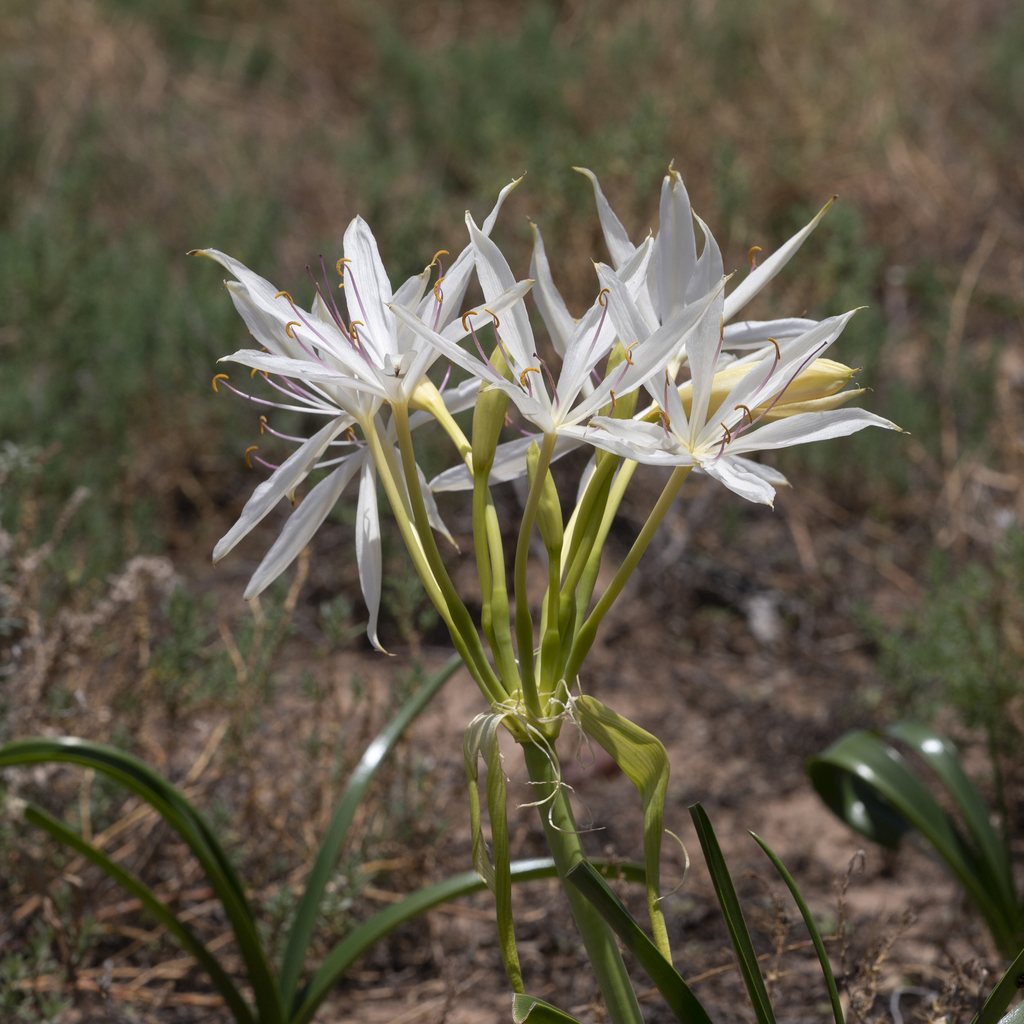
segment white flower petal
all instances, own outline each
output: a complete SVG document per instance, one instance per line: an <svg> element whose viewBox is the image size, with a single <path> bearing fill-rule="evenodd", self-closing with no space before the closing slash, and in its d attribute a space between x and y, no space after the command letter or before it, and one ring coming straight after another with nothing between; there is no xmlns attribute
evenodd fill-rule
<svg viewBox="0 0 1024 1024"><path fill-rule="evenodd" d="M356 554L361 587L369 615L367 635L371 643L377 650L386 653L376 637L382 584L382 562L380 530L377 502L375 471L372 459L366 459L361 468L361 475L356 514Z"/></svg>
<svg viewBox="0 0 1024 1024"><path fill-rule="evenodd" d="M302 501L288 519L283 529L251 578L244 594L244 599L249 600L263 592L294 560L310 541L340 497L348 483L359 470L366 457L364 449L348 457L330 474L318 483Z"/></svg>
<svg viewBox="0 0 1024 1024"><path fill-rule="evenodd" d="M689 424L691 442L695 441L705 424L713 385L713 380L721 349L721 319L723 303L723 296L720 290L686 342L686 351L692 379L692 401Z"/></svg>
<svg viewBox="0 0 1024 1024"><path fill-rule="evenodd" d="M781 472L774 468L758 462L738 456L730 455L728 459L731 464L741 467L744 471L755 475L775 486L790 486L789 480Z"/></svg>
<svg viewBox="0 0 1024 1024"><path fill-rule="evenodd" d="M350 223L345 233L343 245L346 259L350 261L344 264L345 295L350 319L360 321L363 325L358 332L361 345L373 354L378 366L383 365L384 354L398 355L396 325L386 306L393 298L390 282L380 257L376 241L368 225L361 216L356 216Z"/></svg>
<svg viewBox="0 0 1024 1024"><path fill-rule="evenodd" d="M213 554L213 562L219 561L270 512L282 497L292 492L314 467L332 440L352 422L348 416L341 416L331 421L301 446L265 481L258 486L244 507L238 520L216 545Z"/></svg>
<svg viewBox="0 0 1024 1024"><path fill-rule="evenodd" d="M534 246L530 269L530 276L537 283L532 295L546 327L556 352L564 357L569 343L575 331L576 325L553 281L540 230L537 225L531 222L534 239Z"/></svg>
<svg viewBox="0 0 1024 1024"><path fill-rule="evenodd" d="M428 520L432 528L443 535L458 551L458 546L441 517L434 498L432 491L427 482L421 467L417 464L416 468L421 492L427 514Z"/></svg>
<svg viewBox="0 0 1024 1024"><path fill-rule="evenodd" d="M612 265L615 269L632 254L634 248L624 228L607 201L594 174L588 169L574 166L573 169L589 178L593 187L600 221L606 244L608 248Z"/></svg>
<svg viewBox="0 0 1024 1024"><path fill-rule="evenodd" d="M795 253L814 229L835 200L834 196L805 227L794 235L782 246L755 269L726 297L723 316L727 322L766 285L770 282Z"/></svg>
<svg viewBox="0 0 1024 1024"><path fill-rule="evenodd" d="M596 452L588 461L581 476L578 486L576 498L576 506L578 506L582 500L587 487L596 469Z"/></svg>
<svg viewBox="0 0 1024 1024"><path fill-rule="evenodd" d="M488 482L491 487L527 474L527 452L531 444L539 442L540 437L528 436L498 445ZM466 466L460 463L441 473L430 482L429 487L435 493L470 490L473 486L473 478ZM559 434L556 440L551 461L556 461L564 455L582 445L585 440L581 437L572 437Z"/></svg>
<svg viewBox="0 0 1024 1024"><path fill-rule="evenodd" d="M637 421L612 419L608 417L594 417L589 426L572 428L572 433L587 443L626 458L646 464L665 466L692 465L692 457L688 451L674 447L674 437L669 440L660 424L650 424ZM665 444L673 444L673 450L666 449Z"/></svg>
<svg viewBox="0 0 1024 1024"><path fill-rule="evenodd" d="M663 180L660 204L656 260L660 319L664 322L682 310L686 304L686 293L697 263L692 213L689 198L681 177L675 170L671 168Z"/></svg>
<svg viewBox="0 0 1024 1024"><path fill-rule="evenodd" d="M724 326L724 348L730 350L745 350L751 348L761 349L771 337L780 342L786 339L799 336L816 325L816 321L803 318L783 318L769 321L741 321Z"/></svg>
<svg viewBox="0 0 1024 1024"><path fill-rule="evenodd" d="M317 383L334 385L340 388L350 389L383 398L387 396L385 391L379 383L351 376L313 362L289 358L261 352L251 349L244 349L220 358L217 362L235 362L259 370L294 379Z"/></svg>
<svg viewBox="0 0 1024 1024"><path fill-rule="evenodd" d="M730 458L724 457L700 467L707 473L717 479L735 493L753 502L774 505L775 490L762 475L751 471L748 466Z"/></svg>
<svg viewBox="0 0 1024 1024"><path fill-rule="evenodd" d="M693 212L692 217L698 222L704 235L705 244L700 257L697 261L692 275L686 287L685 300L687 304L696 301L710 290L724 275L724 267L722 255L719 246L707 224Z"/></svg>
<svg viewBox="0 0 1024 1024"><path fill-rule="evenodd" d="M854 407L816 413L803 413L769 423L737 438L728 448L730 454L779 449L810 442L845 436L870 426L876 426L892 430L902 430L896 424L866 410Z"/></svg>

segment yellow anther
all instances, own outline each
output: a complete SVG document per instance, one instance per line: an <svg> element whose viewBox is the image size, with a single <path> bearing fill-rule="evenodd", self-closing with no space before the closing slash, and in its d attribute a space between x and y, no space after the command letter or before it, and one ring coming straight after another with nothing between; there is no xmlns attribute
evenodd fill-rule
<svg viewBox="0 0 1024 1024"><path fill-rule="evenodd" d="M726 443L731 445L731 432L729 428L723 423L719 425L721 425L726 434Z"/></svg>
<svg viewBox="0 0 1024 1024"><path fill-rule="evenodd" d="M624 353L624 357L627 363L632 366L634 364L630 354L632 349L641 343L639 340L632 343L626 348Z"/></svg>
<svg viewBox="0 0 1024 1024"><path fill-rule="evenodd" d="M275 295L275 299L282 296L286 297L291 304L294 305L294 301L290 295L287 291L282 290Z"/></svg>
<svg viewBox="0 0 1024 1024"><path fill-rule="evenodd" d="M771 343L774 347L776 352L777 359L781 362L781 354L779 346L777 342L772 338L768 338L767 341Z"/></svg>
<svg viewBox="0 0 1024 1024"><path fill-rule="evenodd" d="M258 368L254 367L251 371L251 375L250 376L253 380L255 376L258 371Z"/></svg>
<svg viewBox="0 0 1024 1024"><path fill-rule="evenodd" d="M449 252L446 250L438 250L435 254L428 266L433 266L437 261L439 256L444 255L449 255Z"/></svg>
<svg viewBox="0 0 1024 1024"><path fill-rule="evenodd" d="M603 298L606 294L610 294L610 289L604 287L599 293L597 301L604 308L607 304L607 300Z"/></svg>
<svg viewBox="0 0 1024 1024"><path fill-rule="evenodd" d="M218 380L229 380L229 375L222 373L214 376L212 380L212 387L215 393L219 392L218 391L217 384Z"/></svg>
<svg viewBox="0 0 1024 1024"><path fill-rule="evenodd" d="M350 332L354 340L358 342L358 334L356 330L356 326L366 326L362 321L354 320L350 322L349 327Z"/></svg>
<svg viewBox="0 0 1024 1024"><path fill-rule="evenodd" d="M302 326L301 322L295 321L291 321L286 324L286 334L290 337L297 340L296 335L292 332L291 328L294 326Z"/></svg>
<svg viewBox="0 0 1024 1024"><path fill-rule="evenodd" d="M357 437L352 427L350 425L346 430L345 436L350 442L355 443L357 442Z"/></svg>
<svg viewBox="0 0 1024 1024"><path fill-rule="evenodd" d="M489 309L485 308L484 311L490 314L494 321L494 326L495 330L500 329L500 321L498 317L495 313Z"/></svg>
<svg viewBox="0 0 1024 1024"><path fill-rule="evenodd" d="M663 427L667 432L671 427L671 422L667 413L663 410L659 408L658 413L659 418L662 423Z"/></svg>
<svg viewBox="0 0 1024 1024"><path fill-rule="evenodd" d="M747 416L749 421L750 425L753 425L754 421L751 411L746 405L741 404L734 407L734 411L736 410L743 409Z"/></svg>
<svg viewBox="0 0 1024 1024"><path fill-rule="evenodd" d="M527 383L526 378L528 373L533 372L540 373L540 367L526 367L519 377L521 386L524 390L527 389Z"/></svg>
<svg viewBox="0 0 1024 1024"><path fill-rule="evenodd" d="M752 270L756 268L756 253L763 251L761 247L756 245L751 247L748 254L748 258Z"/></svg>
<svg viewBox="0 0 1024 1024"><path fill-rule="evenodd" d="M464 330L469 331L470 327L467 326L466 321L468 317L477 315L477 311L472 310L464 314L461 319L462 325Z"/></svg>
<svg viewBox="0 0 1024 1024"><path fill-rule="evenodd" d="M439 287L445 278L443 276L438 278L436 282L434 283L433 290L436 301L440 304L443 300L441 295L439 291Z"/></svg>
<svg viewBox="0 0 1024 1024"><path fill-rule="evenodd" d="M258 450L258 446L254 445L247 448L244 454L244 457L247 465L250 469L253 468L249 457L251 452Z"/></svg>
<svg viewBox="0 0 1024 1024"><path fill-rule="evenodd" d="M260 432L262 436L265 427L267 424L267 417L264 415L260 415Z"/></svg>
<svg viewBox="0 0 1024 1024"><path fill-rule="evenodd" d="M610 389L609 393L611 398L611 413L613 416L615 411L616 405L616 398L614 390Z"/></svg>
<svg viewBox="0 0 1024 1024"><path fill-rule="evenodd" d="M338 276L343 276L343 272L342 265L345 263L351 262L351 260L346 258L342 258L337 261L336 268L336 272L340 275Z"/></svg>

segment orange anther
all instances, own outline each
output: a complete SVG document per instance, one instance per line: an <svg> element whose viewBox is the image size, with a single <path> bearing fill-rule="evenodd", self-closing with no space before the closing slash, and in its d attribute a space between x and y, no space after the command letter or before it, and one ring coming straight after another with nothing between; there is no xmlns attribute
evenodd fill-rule
<svg viewBox="0 0 1024 1024"><path fill-rule="evenodd" d="M634 365L633 360L631 356L631 352L633 348L642 343L639 340L634 342L625 350L624 357L629 365Z"/></svg>
<svg viewBox="0 0 1024 1024"><path fill-rule="evenodd" d="M527 389L527 383L526 378L528 373L533 372L540 373L540 367L528 367L520 374L520 382L521 386L524 390Z"/></svg>
<svg viewBox="0 0 1024 1024"><path fill-rule="evenodd" d="M477 311L472 310L464 314L461 319L462 325L464 330L469 331L471 327L467 327L466 322L468 317L477 315Z"/></svg>
<svg viewBox="0 0 1024 1024"><path fill-rule="evenodd" d="M500 321L498 317L495 313L489 309L485 308L484 311L490 314L494 321L494 326L495 330L500 329Z"/></svg>
<svg viewBox="0 0 1024 1024"><path fill-rule="evenodd" d="M337 261L336 267L336 271L339 275L343 275L342 264L347 263L352 261L346 258L342 258Z"/></svg>
<svg viewBox="0 0 1024 1024"><path fill-rule="evenodd" d="M217 384L218 380L229 380L229 375L222 373L214 376L212 380L212 387L215 392L218 392Z"/></svg>
<svg viewBox="0 0 1024 1024"><path fill-rule="evenodd" d="M264 432L264 428L268 422L266 415L260 415L260 430L261 436Z"/></svg>
<svg viewBox="0 0 1024 1024"><path fill-rule="evenodd" d="M435 298L439 304L443 302L443 298L439 290L439 287L445 278L442 276L434 283L433 290Z"/></svg>
<svg viewBox="0 0 1024 1024"><path fill-rule="evenodd" d="M751 270L755 269L757 264L756 259L756 253L763 251L761 247L756 245L751 247L748 254L748 259L750 263Z"/></svg>
<svg viewBox="0 0 1024 1024"><path fill-rule="evenodd" d="M604 287L599 293L597 301L603 307L607 306L607 300L603 298L606 294L610 294L610 289Z"/></svg>
<svg viewBox="0 0 1024 1024"><path fill-rule="evenodd" d="M295 335L291 329L294 326L302 326L301 322L295 321L291 321L286 324L286 334L290 337L297 340Z"/></svg>
<svg viewBox="0 0 1024 1024"><path fill-rule="evenodd" d="M362 321L354 320L350 322L349 327L350 332L354 340L358 342L358 334L356 330L356 325L362 326L366 326Z"/></svg>
<svg viewBox="0 0 1024 1024"><path fill-rule="evenodd" d="M439 256L444 255L449 255L449 252L446 250L438 250L435 254L428 266L433 266L433 264L437 262Z"/></svg>
<svg viewBox="0 0 1024 1024"><path fill-rule="evenodd" d="M781 362L781 354L778 343L772 338L766 339L774 346L776 353L777 359Z"/></svg>
<svg viewBox="0 0 1024 1024"><path fill-rule="evenodd" d="M741 404L734 407L734 411L736 410L743 409L747 416L750 424L753 425L754 421L751 411L746 405Z"/></svg>
<svg viewBox="0 0 1024 1024"><path fill-rule="evenodd" d="M282 290L275 295L275 299L280 297L284 295L293 306L294 302L290 294L286 291Z"/></svg>
<svg viewBox="0 0 1024 1024"><path fill-rule="evenodd" d="M251 452L258 450L258 446L254 445L247 448L244 454L244 457L247 465L250 469L253 468L249 457Z"/></svg>
<svg viewBox="0 0 1024 1024"><path fill-rule="evenodd" d="M724 423L720 423L724 431L725 429L727 442L731 444L731 431Z"/></svg>

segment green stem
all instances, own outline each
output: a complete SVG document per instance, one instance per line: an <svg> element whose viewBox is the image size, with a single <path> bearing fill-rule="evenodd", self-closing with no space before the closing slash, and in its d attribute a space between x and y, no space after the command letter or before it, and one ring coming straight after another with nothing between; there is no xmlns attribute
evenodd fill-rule
<svg viewBox="0 0 1024 1024"><path fill-rule="evenodd" d="M612 581L599 600L593 611L580 628L572 648L564 676L570 683L576 676L583 661L595 640L598 627L634 570L690 471L691 466L682 466L675 469L640 533Z"/></svg>
<svg viewBox="0 0 1024 1024"><path fill-rule="evenodd" d="M505 554L496 510L488 488L484 515L486 534L489 548L491 573L493 584L491 599L491 623L496 646L496 657L500 666L505 689L511 694L521 689L521 682L512 641L510 613L505 566Z"/></svg>
<svg viewBox="0 0 1024 1024"><path fill-rule="evenodd" d="M523 514L516 552L514 583L515 603L515 628L524 697L528 710L539 719L542 713L534 668L534 649L533 624L527 597L527 569L530 538L554 447L556 435L545 433L534 478Z"/></svg>
<svg viewBox="0 0 1024 1024"><path fill-rule="evenodd" d="M535 786L536 798L542 800L554 793L549 803L542 804L539 809L547 838L557 870L605 1002L612 1024L643 1024L643 1019L613 932L595 908L566 878L567 871L585 858L566 790L558 781L555 768L546 751L532 741L522 744L529 775Z"/></svg>
<svg viewBox="0 0 1024 1024"><path fill-rule="evenodd" d="M420 487L408 416L408 406L395 403L392 409L407 486L417 531L423 546L428 563L444 597L457 630L484 683L484 695L492 702L504 700L507 696L500 681L489 664L473 620L450 580L434 538Z"/></svg>

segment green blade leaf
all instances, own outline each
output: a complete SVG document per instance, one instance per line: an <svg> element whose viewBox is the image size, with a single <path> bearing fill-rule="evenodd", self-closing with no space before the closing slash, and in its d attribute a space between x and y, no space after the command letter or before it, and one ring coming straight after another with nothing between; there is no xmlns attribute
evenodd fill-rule
<svg viewBox="0 0 1024 1024"><path fill-rule="evenodd" d="M928 840L961 883L985 920L996 944L1007 957L1017 950L1015 935L1016 901L1005 901L1000 886L987 887L988 878L977 871L978 859L951 819L920 780L909 769L899 752L869 732L855 731L845 735L820 755L808 761L807 771L818 793L833 812L867 837L891 846L895 832L885 822L902 819L904 829L914 827ZM850 800L851 790L858 798Z"/></svg>
<svg viewBox="0 0 1024 1024"><path fill-rule="evenodd" d="M844 1024L844 1019L836 983L822 938L811 913L800 891L791 875L778 857L762 838L750 831L750 834L766 854L789 889L800 911L815 948L827 986L833 1013L836 1024Z"/></svg>
<svg viewBox="0 0 1024 1024"><path fill-rule="evenodd" d="M330 951L301 995L301 1005L293 1014L290 1024L308 1024L320 1005L355 960L362 956L377 942L399 926L440 904L484 890L488 886L474 869L422 889L390 906L356 928ZM538 858L511 863L510 874L513 883L558 877L552 858ZM622 877L628 881L642 883L645 877L643 867L637 864L594 861L595 866L607 872L609 877Z"/></svg>
<svg viewBox="0 0 1024 1024"><path fill-rule="evenodd" d="M29 805L24 812L26 820L49 833L52 837L70 847L101 869L141 902L151 915L173 935L184 949L193 956L209 976L213 984L221 994L236 1020L242 1024L257 1024L252 1010L217 960L191 930L174 915L153 893L146 885L60 821L35 805Z"/></svg>
<svg viewBox="0 0 1024 1024"><path fill-rule="evenodd" d="M456 654L435 674L427 679L412 697L408 699L395 717L369 745L353 771L333 815L296 910L296 915L287 940L281 966L280 985L284 1006L292 1006L308 947L313 934L323 896L356 810L378 769L412 721L420 714L440 688L454 673L463 662Z"/></svg>
<svg viewBox="0 0 1024 1024"><path fill-rule="evenodd" d="M664 747L658 739L589 696L580 696L575 703L584 730L608 752L637 789L641 797L644 811L644 830L643 835L647 885L648 909L655 943L665 959L671 963L671 953L663 914L660 904L660 859L664 806L669 774L669 761Z"/></svg>
<svg viewBox="0 0 1024 1024"><path fill-rule="evenodd" d="M700 1002L680 975L645 933L614 892L589 862L582 861L567 872L567 878L589 900L636 958L659 990L676 1019L685 1024L711 1024L710 1018Z"/></svg>
<svg viewBox="0 0 1024 1024"><path fill-rule="evenodd" d="M278 988L259 936L252 912L238 876L213 831L198 810L167 780L133 756L106 745L71 737L36 739L14 742L0 749L0 767L57 761L90 767L122 784L151 805L183 839L200 862L208 880L222 903L230 921L253 988L262 1024L283 1024L284 1013Z"/></svg>
<svg viewBox="0 0 1024 1024"><path fill-rule="evenodd" d="M578 1020L544 1000L524 994L518 993L513 996L512 1009L512 1016L514 1024L523 1024L528 1020L533 1024L579 1024Z"/></svg>
<svg viewBox="0 0 1024 1024"><path fill-rule="evenodd" d="M721 908L724 915L740 968L755 1013L760 1024L775 1024L774 1015L733 882L709 818L701 805L697 803L691 807L690 811Z"/></svg>
<svg viewBox="0 0 1024 1024"><path fill-rule="evenodd" d="M1024 948L1022 948L984 1003L979 1014L974 1017L971 1024L999 1024L1010 1003L1020 988L1020 978L1024 971Z"/></svg>
<svg viewBox="0 0 1024 1024"><path fill-rule="evenodd" d="M949 741L921 723L907 721L894 724L886 732L908 744L935 770L956 804L975 846L977 872L985 882L986 889L993 893L998 892L1007 906L1017 905L1017 900L1008 850L991 823L988 810L979 792L964 771L956 750Z"/></svg>
<svg viewBox="0 0 1024 1024"><path fill-rule="evenodd" d="M474 719L465 732L464 757L469 791L473 864L495 897L499 947L504 966L515 993L524 992L512 918L510 860L505 778L502 758L497 739L497 732L504 714L483 714ZM489 860L482 833L478 781L478 759L481 754L487 765L486 797L491 831L494 863Z"/></svg>

